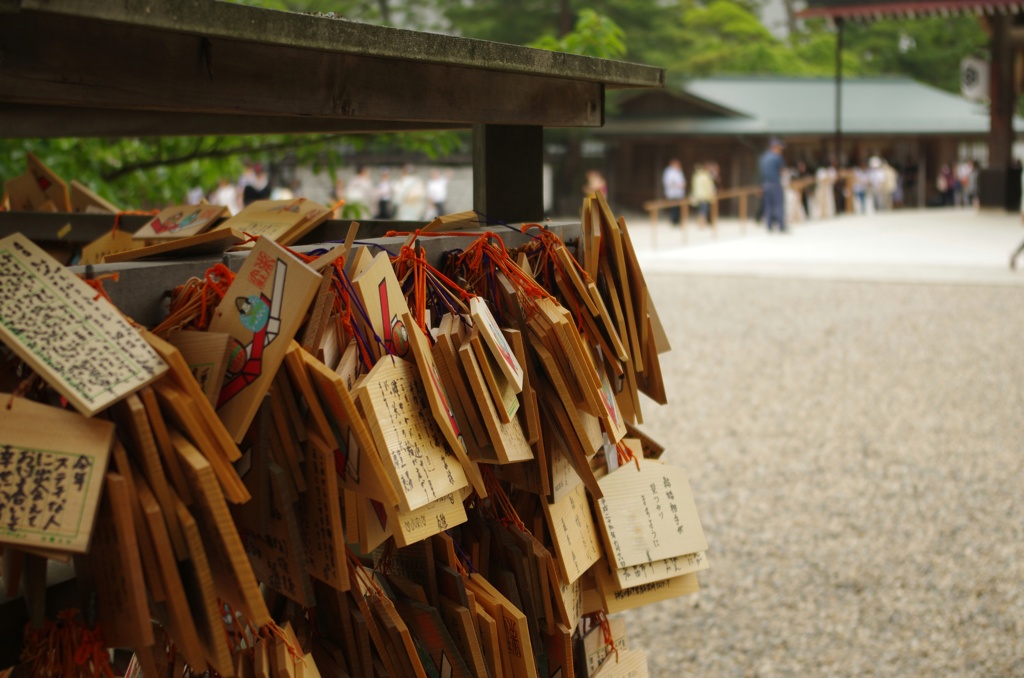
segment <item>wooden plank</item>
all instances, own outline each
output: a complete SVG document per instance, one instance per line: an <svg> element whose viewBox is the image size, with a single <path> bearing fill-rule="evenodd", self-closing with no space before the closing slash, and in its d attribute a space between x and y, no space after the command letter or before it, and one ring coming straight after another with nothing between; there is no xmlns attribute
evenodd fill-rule
<svg viewBox="0 0 1024 678"><path fill-rule="evenodd" d="M603 121L603 87L599 79L573 80L537 74L510 73L465 66L444 65L271 45L265 39L276 31L269 27L254 40L215 39L202 49L198 38L176 25L163 30L24 11L8 15L0 29L0 39L5 45L5 69L0 75L0 87L6 101L106 108L285 116L308 116L369 121L430 121L559 127L599 126ZM259 21L277 23L284 14L272 13ZM522 101L545 101L544 107L522 106ZM156 71L163 74L158 83L150 75ZM474 53L487 43L474 42ZM215 22L204 25L207 33ZM116 77L117 87L108 85Z"/></svg>
<svg viewBox="0 0 1024 678"><path fill-rule="evenodd" d="M204 545L212 551L213 575L218 594L244 613L251 623L257 626L263 626L272 620L259 589L251 567L209 462L181 435L172 432L172 441L181 459L186 476L195 499L196 517L205 538Z"/></svg>

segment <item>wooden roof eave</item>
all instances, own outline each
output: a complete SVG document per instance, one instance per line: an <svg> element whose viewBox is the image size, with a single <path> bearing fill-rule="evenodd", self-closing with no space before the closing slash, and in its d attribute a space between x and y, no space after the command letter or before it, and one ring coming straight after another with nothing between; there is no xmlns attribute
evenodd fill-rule
<svg viewBox="0 0 1024 678"><path fill-rule="evenodd" d="M0 43L4 48L0 74L0 127L5 137L91 136L311 132L366 132L469 127L475 124L556 127L596 127L604 123L604 89L663 87L666 71L654 67L470 39L361 24L346 20L268 10L212 0L94 2L90 0L0 0Z"/></svg>

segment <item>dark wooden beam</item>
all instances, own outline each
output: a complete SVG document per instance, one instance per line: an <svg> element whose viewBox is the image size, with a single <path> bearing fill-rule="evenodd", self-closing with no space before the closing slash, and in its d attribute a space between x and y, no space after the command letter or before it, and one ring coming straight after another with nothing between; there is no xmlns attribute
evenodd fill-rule
<svg viewBox="0 0 1024 678"><path fill-rule="evenodd" d="M184 115L172 112L53 106L45 105L0 103L0 131L4 138L95 137L130 137L198 135L342 133L358 134L434 130L467 129L468 124L356 120L341 118L328 118L216 114L200 114Z"/></svg>
<svg viewBox="0 0 1024 678"><path fill-rule="evenodd" d="M31 12L15 12L0 20L0 41L3 57L0 73L0 102L64 107L163 112L196 115L237 116L242 125L246 115L297 119L293 131L309 131L309 118L334 119L356 124L389 121L428 127L440 123L468 125L474 123L574 127L600 126L603 118L603 86L596 82L478 69L465 66L400 60L228 39ZM195 133L197 123L179 124L168 117L164 134ZM62 135L62 130L40 129L42 136Z"/></svg>
<svg viewBox="0 0 1024 678"><path fill-rule="evenodd" d="M543 165L543 129L537 126L519 125L476 125L473 133L474 173L474 208L491 219L509 223L543 220L543 178L540 169Z"/></svg>
<svg viewBox="0 0 1024 678"><path fill-rule="evenodd" d="M269 50L279 46L400 60L406 64L416 62L464 66L473 69L604 83L608 88L664 87L666 71L656 67L453 36L370 25L341 18L270 10L214 0L179 0L156 2L152 0L0 0L0 13L37 13L52 19L64 17L75 20L84 27L87 20L97 20L124 27L132 26L208 37L259 43Z"/></svg>

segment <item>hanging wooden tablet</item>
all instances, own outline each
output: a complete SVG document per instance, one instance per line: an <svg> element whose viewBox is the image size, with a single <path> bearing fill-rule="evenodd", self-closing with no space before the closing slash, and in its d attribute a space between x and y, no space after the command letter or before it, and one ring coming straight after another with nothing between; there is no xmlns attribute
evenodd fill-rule
<svg viewBox="0 0 1024 678"><path fill-rule="evenodd" d="M383 596L370 596L368 600L371 611L385 637L385 648L390 653L393 664L400 672L393 674L419 678L426 678L426 673L417 653L414 642L407 626L395 609L393 603L387 598Z"/></svg>
<svg viewBox="0 0 1024 678"><path fill-rule="evenodd" d="M229 333L232 338L232 353L216 410L236 443L241 440L273 379L317 289L320 279L319 274L269 239L261 239L248 257L226 293L210 324L210 331Z"/></svg>
<svg viewBox="0 0 1024 678"><path fill-rule="evenodd" d="M165 340L149 332L143 331L145 339L169 366L169 379L185 393L211 443L209 448L203 448L203 452L209 457L214 454L218 454L225 460L231 462L237 461L242 455L234 440L221 421L212 405L207 401L186 360L177 348Z"/></svg>
<svg viewBox="0 0 1024 678"><path fill-rule="evenodd" d="M593 428L584 422L585 413L578 409L576 403L570 393L557 364L555 357L542 346L534 345L534 352L543 366L549 382L560 402L576 436L584 452L588 457L595 453L601 443L599 430L596 434Z"/></svg>
<svg viewBox="0 0 1024 678"><path fill-rule="evenodd" d="M359 547L364 554L375 550L393 536L395 524L393 516L388 514L388 510L385 505L374 499L351 493L356 499L357 517L358 521Z"/></svg>
<svg viewBox="0 0 1024 678"><path fill-rule="evenodd" d="M488 432L491 443L495 451L498 463L505 464L533 459L533 453L517 417L507 423L503 422L489 393L475 352L472 346L472 331L458 351L462 372L476 400L478 411Z"/></svg>
<svg viewBox="0 0 1024 678"><path fill-rule="evenodd" d="M150 241L179 239L200 234L210 228L220 219L231 215L227 207L216 205L202 204L200 205L182 205L169 207L162 210L151 220L145 224L134 233L133 238Z"/></svg>
<svg viewBox="0 0 1024 678"><path fill-rule="evenodd" d="M690 554L624 568L610 570L616 588L620 589L635 587L708 569L709 565L705 552Z"/></svg>
<svg viewBox="0 0 1024 678"><path fill-rule="evenodd" d="M288 353L289 372L299 383L299 389L308 403L315 402L317 406L309 408L319 427L327 429L320 434L324 442L333 443L334 465L342 486L388 505L397 505L399 501L397 492L389 476L372 435L364 418L359 414L352 396L341 377L304 350L294 346Z"/></svg>
<svg viewBox="0 0 1024 678"><path fill-rule="evenodd" d="M561 572L568 583L573 583L601 557L602 551L598 535L591 516L585 488L582 484L578 484L573 490L556 502L552 503L544 502L544 509Z"/></svg>
<svg viewBox="0 0 1024 678"><path fill-rule="evenodd" d="M379 361L367 376L358 394L380 454L393 485L398 492L398 504L404 512L419 508L468 485L466 475L458 459L448 447L431 415L424 387L412 365L403 359L395 357Z"/></svg>
<svg viewBox="0 0 1024 678"><path fill-rule="evenodd" d="M107 257L116 257L129 254L144 249L144 242L134 239L131 233L120 229L113 229L96 238L82 247L79 265L94 265L107 263Z"/></svg>
<svg viewBox="0 0 1024 678"><path fill-rule="evenodd" d="M150 531L139 503L134 472L126 451L120 440L116 440L112 452L111 468L123 477L129 495L134 527L145 580L150 597L156 602L161 603L167 598L157 559L156 551Z"/></svg>
<svg viewBox="0 0 1024 678"><path fill-rule="evenodd" d="M507 342L511 346L519 364L523 367L523 388L519 395L521 406L521 422L528 441L531 445L537 442L540 435L539 420L536 395L533 384L536 380L532 364L528 361L524 339L521 330L505 329L503 333Z"/></svg>
<svg viewBox="0 0 1024 678"><path fill-rule="evenodd" d="M156 554L158 565L166 594L166 599L163 606L166 612L166 627L174 641L175 648L184 656L192 668L199 671L205 670L206 662L192 616L178 569L178 561L173 550L166 526L169 517L176 525L180 525L177 515L165 516L155 496L145 480L139 473L134 478L140 508L146 521Z"/></svg>
<svg viewBox="0 0 1024 678"><path fill-rule="evenodd" d="M145 246L142 241L133 238L134 247L115 250L108 249L101 259L105 263L121 263L146 259L167 258L181 258L220 254L246 241L245 236L233 229L217 230L198 234Z"/></svg>
<svg viewBox="0 0 1024 678"><path fill-rule="evenodd" d="M571 583L567 583L555 563L555 558L549 553L546 558L541 558L541 566L546 567L548 574L548 584L551 591L552 600L555 604L554 610L560 623L568 628L575 629L583 611L582 590L581 579Z"/></svg>
<svg viewBox="0 0 1024 678"><path fill-rule="evenodd" d="M396 545L401 548L420 541L438 533L464 523L467 519L462 491L456 491L415 510L404 512L389 508L388 515L393 525Z"/></svg>
<svg viewBox="0 0 1024 678"><path fill-rule="evenodd" d="M114 440L114 425L107 421L87 418L80 414L0 393L0 543L82 553L88 549L109 458Z"/></svg>
<svg viewBox="0 0 1024 678"><path fill-rule="evenodd" d="M114 214L122 210L99 195L88 187L76 180L72 180L69 185L70 201L70 211L77 213L105 213Z"/></svg>
<svg viewBox="0 0 1024 678"><path fill-rule="evenodd" d="M473 674L460 652L457 645L445 625L438 610L428 605L418 602L400 599L395 602L396 610L408 626L419 647L426 652L427 656L421 658L428 675L449 676L453 678L473 678ZM428 659L431 666L427 666Z"/></svg>
<svg viewBox="0 0 1024 678"><path fill-rule="evenodd" d="M453 336L444 332L437 332L432 352L447 393L451 394L453 398L451 402L456 412L457 421L463 424L461 428L470 458L474 460L485 459L497 462L497 457L491 445L490 438L470 389L462 373Z"/></svg>
<svg viewBox="0 0 1024 678"><path fill-rule="evenodd" d="M132 394L114 406L119 428L128 434L129 442L128 448L133 452L132 457L138 465L159 504L169 537L175 553L178 557L184 557L186 549L183 535L174 513L174 507L168 482L161 463L156 441L141 399L137 394Z"/></svg>
<svg viewBox="0 0 1024 678"><path fill-rule="evenodd" d="M195 501L196 519L201 526L205 544L214 563L213 575L219 595L243 612L252 624L263 627L271 618L261 595L253 572L209 462L182 436L172 432L172 442L179 455Z"/></svg>
<svg viewBox="0 0 1024 678"><path fill-rule="evenodd" d="M456 647L473 676L487 676L487 670L480 638L473 620L472 612L465 606L442 596L438 610L445 625L449 631Z"/></svg>
<svg viewBox="0 0 1024 678"><path fill-rule="evenodd" d="M94 542L88 557L89 565L97 598L96 607L96 620L102 629L104 641L108 646L138 648L154 645L141 562L135 537L131 501L123 475L109 472L105 477L106 485Z"/></svg>
<svg viewBox="0 0 1024 678"><path fill-rule="evenodd" d="M211 405L216 405L226 371L229 354L229 344L231 337L227 333L204 331L178 331L168 334L167 341L178 348L202 391Z"/></svg>
<svg viewBox="0 0 1024 678"><path fill-rule="evenodd" d="M371 352L377 360L386 354L409 358L409 329L402 320L402 314L409 311L407 303L387 253L383 251L373 258L372 263L364 271L357 275L353 274L352 282L367 316L358 315L357 320L366 330Z"/></svg>
<svg viewBox="0 0 1024 678"><path fill-rule="evenodd" d="M307 556L293 505L283 495L285 471L272 461L268 467L271 485L272 508L270 522L262 526L249 524L241 525L240 533L241 543L257 580L266 586L284 595L304 607L312 607L314 603L312 587L306 568Z"/></svg>
<svg viewBox="0 0 1024 678"><path fill-rule="evenodd" d="M650 329L652 324L651 317L646 317L644 325L651 330L647 333L647 340L645 354L645 366L643 374L638 377L638 389L656 402L663 405L668 402L665 386L661 369L660 358L657 350L656 339L653 329Z"/></svg>
<svg viewBox="0 0 1024 678"><path fill-rule="evenodd" d="M599 480L605 496L597 501L597 513L609 560L618 568L706 551L707 544L698 516L686 472L680 468L663 464L655 460L638 459L639 471L632 462L623 466Z"/></svg>
<svg viewBox="0 0 1024 678"><path fill-rule="evenodd" d="M245 207L242 211L218 225L216 230L231 229L268 240L272 240L282 245L288 245L299 239L310 230L330 217L330 208L305 198L296 198L289 200L258 200Z"/></svg>
<svg viewBox="0 0 1024 678"><path fill-rule="evenodd" d="M217 592L198 524L184 503L175 497L175 510L189 549L189 558L180 562L179 571L205 657L211 668L224 675L230 675L232 661L219 605Z"/></svg>
<svg viewBox="0 0 1024 678"><path fill-rule="evenodd" d="M466 339L464 343L468 343L474 351L485 385L502 423L509 423L519 410L520 403L516 392L508 378L501 372L495 359L480 337L479 332L474 331Z"/></svg>
<svg viewBox="0 0 1024 678"><path fill-rule="evenodd" d="M502 654L501 645L502 645L498 630L498 622L476 601L471 593L472 609L481 646L484 661L487 667L488 674L493 678L503 678L506 674Z"/></svg>
<svg viewBox="0 0 1024 678"><path fill-rule="evenodd" d="M321 278L319 287L310 308L309 316L305 323L301 334L300 345L310 353L316 355L325 334L329 326L335 303L337 297L332 288L332 284L334 277L334 268L330 268L321 271Z"/></svg>
<svg viewBox="0 0 1024 678"><path fill-rule="evenodd" d="M27 174L32 177L36 185L55 206L57 211L66 212L71 211L68 187L65 181L46 165L33 153L28 153L26 158Z"/></svg>
<svg viewBox="0 0 1024 678"><path fill-rule="evenodd" d="M333 451L318 435L312 432L306 445L306 459L305 468L308 490L300 502L298 513L302 525L307 556L307 568L310 575L340 591L349 590L349 580L345 555L345 533L342 528L341 517L341 504Z"/></svg>
<svg viewBox="0 0 1024 678"><path fill-rule="evenodd" d="M501 371L512 384L516 394L522 390L523 376L523 369L490 311L485 301L479 297L472 297L470 301L470 311L474 326L480 331L480 336L492 353Z"/></svg>
<svg viewBox="0 0 1024 678"><path fill-rule="evenodd" d="M647 678L648 674L647 654L642 650L620 650L617 654L613 653L606 657L597 670L591 674L591 678Z"/></svg>
<svg viewBox="0 0 1024 678"><path fill-rule="evenodd" d="M415 323L410 313L406 312L402 316L402 321L409 329L411 353L423 384L433 417L445 438L449 447L454 453L478 495L485 498L487 494L480 470L476 464L470 460L462 431L455 414L451 399L443 383L426 336Z"/></svg>
<svg viewBox="0 0 1024 678"><path fill-rule="evenodd" d="M175 427L185 432L196 448L206 451L204 458L209 462L228 501L238 504L247 502L251 497L236 470L218 451L213 438L197 410L197 401L191 398L169 380L162 380L153 385L161 410ZM200 396L201 402L206 402L204 397Z"/></svg>
<svg viewBox="0 0 1024 678"><path fill-rule="evenodd" d="M626 631L626 621L621 618L609 618L605 627L601 624L594 625L583 637L582 642L587 675L592 676L598 669L608 656L612 657L614 662L614 650L621 652L629 649Z"/></svg>
<svg viewBox="0 0 1024 678"><path fill-rule="evenodd" d="M490 606L488 613L498 621L500 619L499 636L502 640L501 648L503 659L507 660L508 676L525 676L536 678L537 674L530 634L525 615L480 574L475 572L470 574L469 585L478 595L483 594L478 600L486 607Z"/></svg>
<svg viewBox="0 0 1024 678"><path fill-rule="evenodd" d="M39 186L31 175L27 173L4 181L4 191L12 211L56 211L56 206Z"/></svg>
<svg viewBox="0 0 1024 678"><path fill-rule="evenodd" d="M154 380L166 370L166 366L116 308L76 276L21 234L16 234L0 240L0 339L83 414L90 416Z"/></svg>
<svg viewBox="0 0 1024 678"><path fill-rule="evenodd" d="M634 587L618 590L608 568L598 565L593 571L596 576L602 607L606 613L612 614L679 597L697 592L699 588L696 572L672 578L649 583Z"/></svg>

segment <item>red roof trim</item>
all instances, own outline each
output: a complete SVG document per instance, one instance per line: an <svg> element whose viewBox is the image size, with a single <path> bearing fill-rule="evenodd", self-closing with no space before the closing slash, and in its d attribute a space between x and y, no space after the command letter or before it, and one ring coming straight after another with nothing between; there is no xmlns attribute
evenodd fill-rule
<svg viewBox="0 0 1024 678"><path fill-rule="evenodd" d="M841 18L859 20L868 20L896 16L967 14L1011 14L1024 12L1024 0L928 0L919 2L910 1L853 5L834 7L816 7L806 9L798 13L799 18Z"/></svg>

